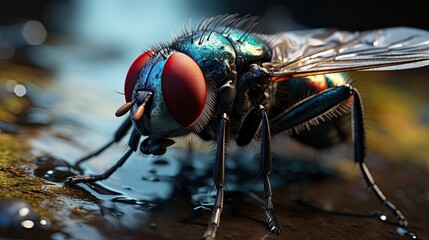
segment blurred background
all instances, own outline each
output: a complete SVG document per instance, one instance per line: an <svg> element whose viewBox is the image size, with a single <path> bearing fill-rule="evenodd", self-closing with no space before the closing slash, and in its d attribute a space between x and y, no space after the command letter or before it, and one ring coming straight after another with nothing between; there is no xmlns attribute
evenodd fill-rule
<svg viewBox="0 0 429 240"><path fill-rule="evenodd" d="M105 206L103 200L111 203L111 195L84 188L91 196L82 196L61 185L65 177L77 173L75 169L64 167L107 141L122 121L114 116L114 112L124 103L123 90L124 79L130 65L136 57L155 43L170 41L172 33L180 32L184 24L199 22L201 18L228 13L250 14L269 17L273 31L284 31L308 28L332 27L350 31L357 31L396 26L408 26L429 30L425 1L363 0L359 1L319 0L239 0L235 1L165 0L13 0L0 3L0 166L2 158L12 145L1 145L7 142L13 143L30 142L32 159L36 156L48 156L42 161L32 161L34 174L44 180L42 190L35 191L0 185L6 189L16 189L25 193L7 195L31 199L24 194L55 188L61 189L61 201L70 201L63 205L56 200L50 203L30 202L33 206L42 205L40 212L50 212L53 223L57 221L62 233L58 239L68 237L85 238L89 235L108 239L112 231L122 237L119 225L139 237L142 230L149 237L148 228L155 229L150 221L171 229L174 237L177 229L197 228L193 236L199 239L207 219L207 213L199 224L184 222L184 226L175 224L181 221L181 217L159 220L156 214L143 217L131 215L137 208L146 214L154 207L143 200L179 198L172 205L182 205L182 210L160 209L164 216L187 214L192 206L185 205L196 195L183 197L177 184L183 184L177 159L188 153L173 151L164 158L167 164L137 155L132 157L123 168L102 184L105 188L120 192L124 204L116 206L123 216L113 211L111 205ZM369 162L378 172L377 176L395 199L412 213L421 230L428 229L424 220L429 209L429 191L426 185L429 165L429 94L429 72L426 68L395 72L369 73L351 73L352 80L363 96L368 134ZM363 187L360 175L351 158L352 147L348 146L323 154L310 154L301 148L287 149L286 153L301 160L306 157L323 161L343 178L357 180L340 189L335 178L311 190L291 188L289 184L281 190L286 196L276 195L278 199L294 198L293 193L319 200L323 209L356 209L361 207L359 200L368 201L367 195L354 195L355 186ZM282 217L295 222L285 227L314 225L314 232L298 228L298 240L321 234L317 227L323 226L307 207L299 206L294 218ZM85 173L101 172L116 161L124 149L124 145L113 148L106 154L85 165ZM211 165L204 162L214 160L210 154L198 155L201 172L195 179L208 172L203 184L211 186ZM241 227L253 237L262 235L252 235L248 224L256 225L252 230L260 229L265 235L263 226L250 215ZM253 178L248 185L260 187L260 183L255 181L257 164L245 174ZM353 240L361 236L359 225L354 225L347 233ZM237 217L225 212L225 218L230 217L231 228L238 226ZM114 219L96 219L106 208ZM55 207L65 206L70 212L56 216ZM258 203L245 194L244 198L255 209L260 209ZM233 180L228 183L232 193L241 187ZM314 164L302 178L314 178ZM288 168L289 173L309 169L295 164L295 168ZM287 205L285 212L289 214L297 205ZM246 158L254 160L256 152L244 154ZM339 192L345 193L346 199L332 197ZM204 188L199 194L205 198L210 189ZM389 232L387 239L394 239L398 234ZM56 160L47 167L45 159ZM0 184L7 184L12 180L3 181L0 173ZM143 218L145 225L143 230L139 225ZM323 168L316 166L317 170L325 174ZM107 230L105 224L115 225ZM355 221L356 217L349 217L348 221ZM384 234L373 239L386 238ZM296 204L291 201L283 201L287 204ZM179 183L169 177L177 177ZM386 226L380 226L382 234ZM334 222L342 222L341 217ZM365 213L370 211L357 209Z"/></svg>
<svg viewBox="0 0 429 240"><path fill-rule="evenodd" d="M236 1L199 1L189 0L173 1L161 0L153 1L128 0L58 1L52 0L26 1L4 1L0 10L0 69L3 73L3 81L2 102L7 102L6 93L11 92L15 95L22 95L26 94L25 84L18 84L20 80L8 78L26 78L22 76L24 66L33 66L50 73L52 77L43 77L42 84L54 79L48 85L51 94L34 94L30 102L41 102L55 108L55 117L43 111L34 111L15 117L28 108L14 104L3 104L7 111L0 111L4 126L10 126L6 120L47 124L52 122L77 121L91 129L98 129L101 140L107 138L112 131L112 126L119 124L120 120L112 117L112 113L123 103L123 96L116 92L123 93L123 82L130 63L143 51L155 43L169 41L172 33L180 32L183 25L192 21L195 25L201 18L226 13L250 14L269 17L273 31L283 31L307 28L332 27L353 31L398 26L405 26L429 29L429 23L426 19L425 7L420 2L398 1L306 1L277 0L263 1L246 0ZM364 96L369 126L382 126L380 132L376 132L377 138L371 138L383 152L393 157L397 156L382 142L402 140L396 143L405 150L405 155L417 152L412 146L419 145L420 152L428 141L420 133L426 133L429 120L426 91L429 82L425 78L425 70L388 72L381 75L362 73L351 75ZM387 92L405 89L406 96L399 100L385 96L396 96ZM412 121L394 122L390 127L387 120L396 119L398 115L410 117ZM418 154L420 161L427 163L426 151ZM12 69L10 64L15 64L22 70L5 74ZM376 120L377 113L383 113L383 109L389 111ZM410 144L411 139L420 139L418 144ZM391 131L398 132L395 136L383 133ZM410 105L412 109L394 111ZM95 139L85 138L79 141L90 142ZM32 77L40 76L40 71L36 75L33 68ZM408 80L412 74L413 81ZM13 125L9 131L15 130Z"/></svg>
<svg viewBox="0 0 429 240"><path fill-rule="evenodd" d="M188 0L172 1L162 0L158 1L138 0L115 1L111 0L104 1L98 0L89 2L80 0L76 1L64 1L49 0L27 1L20 0L16 1L3 1L0 13L0 57L4 59L11 59L20 55L19 49L27 45L39 45L46 42L52 43L62 37L66 37L79 42L82 48L99 46L108 48L113 53L133 59L133 53L140 51L150 43L168 40L171 33L181 29L181 26L192 19L195 24L202 18L227 13L251 14L270 17L273 21L273 25L280 30L290 30L301 28L333 27L352 31L397 26L407 26L428 29L429 24L425 17L425 9L423 3L404 1L371 1L367 0L357 1L300 1L284 0L256 1L202 1ZM20 28L23 35L19 36Z"/></svg>

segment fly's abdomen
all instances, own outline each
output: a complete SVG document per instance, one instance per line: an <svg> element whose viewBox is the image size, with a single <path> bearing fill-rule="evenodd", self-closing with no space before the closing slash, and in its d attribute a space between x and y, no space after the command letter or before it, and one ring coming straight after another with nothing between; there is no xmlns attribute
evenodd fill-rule
<svg viewBox="0 0 429 240"><path fill-rule="evenodd" d="M330 88L343 85L347 83L348 76L344 73L336 73L334 74L320 75L302 78L295 78L279 83L276 88L275 103L270 112L272 118L282 113L304 98L308 97ZM325 148L339 143L349 138L351 132L350 125L350 112L344 112L344 110L349 107L347 101L335 110L333 110L338 117L324 116L322 121L318 120L316 125L314 122L299 127L289 132L292 137L305 144L317 148ZM275 131L275 126L272 127Z"/></svg>
<svg viewBox="0 0 429 240"><path fill-rule="evenodd" d="M310 126L309 130L303 130L298 133L294 132L291 133L291 136L298 141L315 148L324 148L332 146L342 142L349 138L351 132L350 125L351 117L350 113L346 113L339 117L325 122L321 122L316 126Z"/></svg>

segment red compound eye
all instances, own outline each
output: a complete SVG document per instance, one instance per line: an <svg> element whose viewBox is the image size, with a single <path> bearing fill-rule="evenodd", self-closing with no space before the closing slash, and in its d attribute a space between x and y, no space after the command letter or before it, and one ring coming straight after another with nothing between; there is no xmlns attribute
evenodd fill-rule
<svg viewBox="0 0 429 240"><path fill-rule="evenodd" d="M150 50L142 54L133 62L128 71L125 81L124 91L125 95L126 102L130 102L132 97L132 93L140 73L142 69L151 56L152 56L153 52L154 51Z"/></svg>
<svg viewBox="0 0 429 240"><path fill-rule="evenodd" d="M207 95L206 82L203 74L197 63L191 58L185 54L176 52L168 58L165 64L162 75L162 87L166 103L169 110L178 123L184 126L188 126L195 122L202 112L206 102Z"/></svg>

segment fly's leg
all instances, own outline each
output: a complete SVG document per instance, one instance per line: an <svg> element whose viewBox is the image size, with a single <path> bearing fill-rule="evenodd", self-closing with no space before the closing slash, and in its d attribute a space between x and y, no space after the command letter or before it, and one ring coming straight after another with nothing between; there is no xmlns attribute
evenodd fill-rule
<svg viewBox="0 0 429 240"><path fill-rule="evenodd" d="M217 137L217 145L215 163L213 171L213 181L216 188L216 198L214 206L212 210L212 215L207 227L207 229L203 236L204 239L215 239L216 231L220 224L220 219L223 208L225 175L225 157L226 133L227 128L229 124L229 118L228 114L232 112L232 107L236 94L236 82L237 74L235 70L235 66L229 64L225 61L221 62L224 66L225 72L225 76L228 80L217 89L217 103L215 107L215 112L219 113L219 125Z"/></svg>
<svg viewBox="0 0 429 240"><path fill-rule="evenodd" d="M103 146L96 151L78 160L75 164L76 167L79 167L80 164L88 160L93 157L97 156L108 148L113 144L120 141L128 132L132 125L132 122L127 118L116 131L112 140L108 142Z"/></svg>
<svg viewBox="0 0 429 240"><path fill-rule="evenodd" d="M365 131L364 127L362 105L361 98L359 92L355 89L353 89L354 100L352 113L353 121L353 130L354 152L354 160L358 163L363 176L369 188L371 188L374 194L380 203L384 205L398 220L400 227L407 229L408 225L408 222L405 217L397 207L389 200L387 198L380 189L375 182L364 160L366 156L366 146Z"/></svg>
<svg viewBox="0 0 429 240"><path fill-rule="evenodd" d="M261 145L260 168L260 174L263 180L264 192L264 211L267 218L268 226L269 230L273 233L278 234L280 233L280 227L273 210L272 197L272 191L269 176L272 170L271 141L270 127L266 109L261 105L252 109L248 112L240 128L237 138L237 145L242 146L247 145L255 136L259 129L261 130Z"/></svg>
<svg viewBox="0 0 429 240"><path fill-rule="evenodd" d="M251 64L247 72L243 73L240 77L236 99L234 103L234 112L240 115L244 114L246 110L251 106L257 106L248 111L241 125L236 139L237 145L242 146L249 144L261 128L261 146L260 173L263 181L264 191L264 211L267 218L268 226L269 230L273 233L278 234L280 233L280 227L273 210L272 197L272 191L269 176L272 170L271 141L270 127L266 110L262 105L268 102L267 98L269 95L265 94L266 89L270 81L267 70L256 64Z"/></svg>
<svg viewBox="0 0 429 240"><path fill-rule="evenodd" d="M219 130L218 134L216 156L215 163L213 173L213 181L215 185L216 189L216 199L215 204L212 210L212 215L207 227L207 229L203 236L204 239L215 239L216 231L220 224L221 213L223 209L224 193L225 171L225 154L226 132L226 128L228 124L229 120L228 116L224 113L219 120Z"/></svg>
<svg viewBox="0 0 429 240"><path fill-rule="evenodd" d="M129 145L130 149L118 160L116 164L103 173L99 175L85 176L72 176L67 178L64 184L64 185L69 186L74 185L78 183L85 182L89 183L104 180L106 179L114 173L117 169L123 165L130 156L134 150L135 151L136 151L140 140L141 135L139 134L137 130L133 130L129 140Z"/></svg>
<svg viewBox="0 0 429 240"><path fill-rule="evenodd" d="M261 175L263 179L264 193L264 208L265 214L267 218L269 230L276 234L280 234L280 227L278 222L274 214L272 200L272 193L270 181L269 176L272 170L271 144L270 143L271 140L269 123L267 113L263 106L259 106L259 113L262 120L261 131L261 160L260 165Z"/></svg>
<svg viewBox="0 0 429 240"><path fill-rule="evenodd" d="M272 129L279 132L292 128L316 118L322 116L341 104L349 98L353 96L352 119L354 150L354 156L355 162L359 164L363 177L367 183L368 187L372 189L374 194L381 204L383 204L398 220L401 227L406 229L408 224L404 216L392 202L388 200L381 190L376 184L365 162L365 154L366 148L362 104L359 92L348 84L340 86L325 90L306 99L296 104L278 116L274 118L271 122Z"/></svg>

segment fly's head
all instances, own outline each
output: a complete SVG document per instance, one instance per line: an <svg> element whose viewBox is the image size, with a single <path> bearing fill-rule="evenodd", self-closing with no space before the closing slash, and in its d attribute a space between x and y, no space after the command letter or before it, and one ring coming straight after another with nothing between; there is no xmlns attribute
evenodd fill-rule
<svg viewBox="0 0 429 240"><path fill-rule="evenodd" d="M165 51L156 53L151 50L139 56L132 64L126 77L124 90L126 102L117 112L116 115L122 115L129 111L134 125L141 134L154 138L165 138L183 135L201 127L207 120L203 117L205 110L207 111L207 86L205 78L199 66L192 58L185 54L173 51Z"/></svg>

